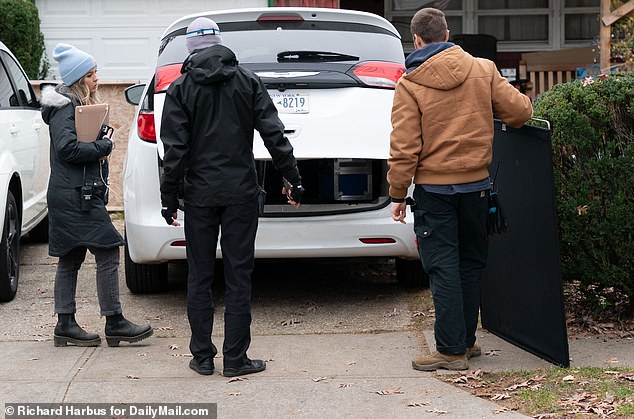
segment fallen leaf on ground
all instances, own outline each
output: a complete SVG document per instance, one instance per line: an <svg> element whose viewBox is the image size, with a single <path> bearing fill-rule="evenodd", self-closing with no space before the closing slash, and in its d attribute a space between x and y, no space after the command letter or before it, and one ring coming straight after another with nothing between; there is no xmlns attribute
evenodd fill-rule
<svg viewBox="0 0 634 419"><path fill-rule="evenodd" d="M407 407L421 407L428 406L432 403L428 402L411 402L407 404Z"/></svg>
<svg viewBox="0 0 634 419"><path fill-rule="evenodd" d="M502 408L497 409L493 412L495 415L506 412L509 410L505 407L500 407Z"/></svg>
<svg viewBox="0 0 634 419"><path fill-rule="evenodd" d="M439 415L443 415L448 413L448 411L441 410L437 409L427 409L429 410L425 410L429 413L434 413Z"/></svg>
<svg viewBox="0 0 634 419"><path fill-rule="evenodd" d="M230 396L240 396L241 394L241 392L232 392L227 394Z"/></svg>
<svg viewBox="0 0 634 419"><path fill-rule="evenodd" d="M246 377L233 377L235 378L231 378L227 383L229 383L239 381L246 381L249 379Z"/></svg>
<svg viewBox="0 0 634 419"><path fill-rule="evenodd" d="M575 379L576 378L572 375L568 375L562 378L563 383L564 382L573 382Z"/></svg>
<svg viewBox="0 0 634 419"><path fill-rule="evenodd" d="M491 400L497 401L500 400L508 399L512 397L510 394L506 393L501 393L503 394L495 394L495 395L491 397Z"/></svg>
<svg viewBox="0 0 634 419"><path fill-rule="evenodd" d="M353 384L351 383L345 383L339 384L338 388L349 388L353 386Z"/></svg>
<svg viewBox="0 0 634 419"><path fill-rule="evenodd" d="M179 346L175 344L171 344L169 347L170 350L179 350L180 348Z"/></svg>
<svg viewBox="0 0 634 419"><path fill-rule="evenodd" d="M328 377L317 377L319 378L315 378L311 379L315 382L318 382L328 380Z"/></svg>
<svg viewBox="0 0 634 419"><path fill-rule="evenodd" d="M397 389L387 390L380 390L376 392L377 394L382 395L387 395L404 394L404 392L399 388L395 388Z"/></svg>
<svg viewBox="0 0 634 419"><path fill-rule="evenodd" d="M134 375L127 375L126 378L135 380L139 379L139 377Z"/></svg>
<svg viewBox="0 0 634 419"><path fill-rule="evenodd" d="M500 356L499 352L501 351L498 349L493 349L485 352L485 356L491 357L496 356Z"/></svg>
<svg viewBox="0 0 634 419"><path fill-rule="evenodd" d="M384 316L385 317L389 318L390 317L398 316L400 314L397 309L398 308L394 308L390 313Z"/></svg>
<svg viewBox="0 0 634 419"><path fill-rule="evenodd" d="M281 325L284 326L294 326L297 324L301 323L301 320L294 318L290 318L292 319L287 319L280 322Z"/></svg>

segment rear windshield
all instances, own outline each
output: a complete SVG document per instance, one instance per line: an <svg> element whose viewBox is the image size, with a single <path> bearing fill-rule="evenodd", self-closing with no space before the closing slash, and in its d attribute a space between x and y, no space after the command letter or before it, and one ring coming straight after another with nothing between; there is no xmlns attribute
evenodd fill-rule
<svg viewBox="0 0 634 419"><path fill-rule="evenodd" d="M404 57L400 39L385 29L370 25L333 22L309 21L311 22L236 22L219 24L221 31L224 45L233 50L241 64L252 63L278 63L277 54L284 51L318 51L349 55L355 57L359 57L358 61L377 60L382 61L403 62ZM158 66L183 62L188 54L185 38L185 28L173 32L164 38L159 51Z"/></svg>

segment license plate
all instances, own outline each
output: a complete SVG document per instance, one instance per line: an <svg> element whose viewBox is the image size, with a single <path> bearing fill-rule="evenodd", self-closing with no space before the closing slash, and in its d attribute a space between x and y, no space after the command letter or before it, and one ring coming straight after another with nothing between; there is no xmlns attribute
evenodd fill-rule
<svg viewBox="0 0 634 419"><path fill-rule="evenodd" d="M270 95L275 105L280 113L285 113L300 114L309 113L309 97L308 93L270 92Z"/></svg>

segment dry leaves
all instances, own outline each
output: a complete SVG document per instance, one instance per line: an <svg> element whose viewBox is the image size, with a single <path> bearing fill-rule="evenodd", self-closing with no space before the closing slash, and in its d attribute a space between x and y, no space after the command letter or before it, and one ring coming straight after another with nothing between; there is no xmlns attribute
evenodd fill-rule
<svg viewBox="0 0 634 419"><path fill-rule="evenodd" d="M230 396L240 396L241 394L241 392L232 392L227 394Z"/></svg>
<svg viewBox="0 0 634 419"><path fill-rule="evenodd" d="M606 394L603 398L588 392L580 392L582 393L577 393L570 397L566 398L560 400L561 405L567 409L567 413L572 415L581 414L596 414L605 417L611 414L613 414L620 405L612 394Z"/></svg>
<svg viewBox="0 0 634 419"><path fill-rule="evenodd" d="M328 377L316 377L318 378L314 378L311 380L315 382L319 382L323 381L328 380Z"/></svg>
<svg viewBox="0 0 634 419"><path fill-rule="evenodd" d="M132 375L127 375L126 378L129 379L134 380L138 380L139 378L138 376Z"/></svg>
<svg viewBox="0 0 634 419"><path fill-rule="evenodd" d="M353 384L351 383L345 383L339 384L338 388L349 388L353 386Z"/></svg>
<svg viewBox="0 0 634 419"><path fill-rule="evenodd" d="M229 382L226 383L230 383L240 381L246 381L249 379L246 377L234 377L227 381Z"/></svg>
<svg viewBox="0 0 634 419"><path fill-rule="evenodd" d="M175 344L171 344L170 346L169 344L169 349L172 350L179 350L180 348L179 346Z"/></svg>
<svg viewBox="0 0 634 419"><path fill-rule="evenodd" d="M446 411L438 409L429 409L425 411L429 413L434 413L439 415L443 415L448 413L448 411Z"/></svg>
<svg viewBox="0 0 634 419"><path fill-rule="evenodd" d="M384 317L388 318L398 316L400 314L396 307L391 312L384 316Z"/></svg>
<svg viewBox="0 0 634 419"><path fill-rule="evenodd" d="M428 406L432 403L428 402L411 402L407 404L407 407L421 407Z"/></svg>
<svg viewBox="0 0 634 419"><path fill-rule="evenodd" d="M376 391L376 394L383 395L389 395L404 394L400 387L390 390L382 390Z"/></svg>
<svg viewBox="0 0 634 419"><path fill-rule="evenodd" d="M287 326L294 326L301 323L302 321L296 318L289 318L291 319L286 319L280 322L281 325L286 327Z"/></svg>

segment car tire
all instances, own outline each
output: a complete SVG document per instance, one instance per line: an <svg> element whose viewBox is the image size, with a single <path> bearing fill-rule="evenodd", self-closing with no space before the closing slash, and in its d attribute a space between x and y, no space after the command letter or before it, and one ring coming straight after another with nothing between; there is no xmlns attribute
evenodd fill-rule
<svg viewBox="0 0 634 419"><path fill-rule="evenodd" d="M126 284L129 290L134 293L144 294L161 292L166 290L168 285L168 263L152 264L138 264L131 260L126 239L125 250L125 270Z"/></svg>
<svg viewBox="0 0 634 419"><path fill-rule="evenodd" d="M39 222L38 225L29 232L28 237L32 241L38 243L47 243L49 236L49 225L48 214L44 219Z"/></svg>
<svg viewBox="0 0 634 419"><path fill-rule="evenodd" d="M20 258L21 219L17 202L11 191L8 191L5 213L4 225L0 242L0 302L4 302L11 301L15 296L17 291L19 278Z"/></svg>
<svg viewBox="0 0 634 419"><path fill-rule="evenodd" d="M397 281L403 286L407 288L424 288L429 287L429 279L423 268L420 260L407 260L399 258L396 258L395 263Z"/></svg>

